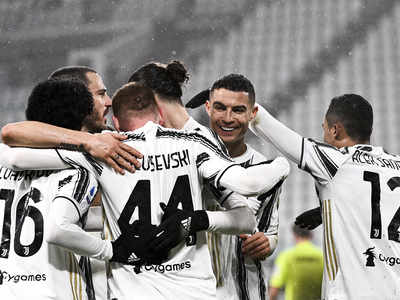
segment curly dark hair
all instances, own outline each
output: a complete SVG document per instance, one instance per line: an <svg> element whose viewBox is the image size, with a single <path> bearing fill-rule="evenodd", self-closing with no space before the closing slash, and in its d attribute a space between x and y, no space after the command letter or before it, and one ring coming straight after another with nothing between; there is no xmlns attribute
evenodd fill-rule
<svg viewBox="0 0 400 300"><path fill-rule="evenodd" d="M93 99L91 94L83 82L77 79L50 79L41 82L34 87L28 99L28 103L25 112L27 120L34 121L38 121L57 126L74 130L81 130L82 125L85 118L93 112Z"/></svg>
<svg viewBox="0 0 400 300"><path fill-rule="evenodd" d="M128 82L137 82L153 90L157 94L161 96L166 100L170 102L177 102L183 105L181 100L182 94L182 86L189 78L188 72L183 64L179 61L174 60L166 65L155 62L151 62L141 67L132 74Z"/></svg>

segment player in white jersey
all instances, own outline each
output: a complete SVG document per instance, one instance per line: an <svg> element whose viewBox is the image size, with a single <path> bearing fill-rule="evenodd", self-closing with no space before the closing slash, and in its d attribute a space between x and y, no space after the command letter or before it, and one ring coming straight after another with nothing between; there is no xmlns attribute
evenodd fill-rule
<svg viewBox="0 0 400 300"><path fill-rule="evenodd" d="M345 300L360 299L398 299L400 292L400 271L398 267L400 262L399 217L398 192L400 173L400 160L398 156L388 154L382 148L369 145L372 130L373 114L371 105L361 96L353 94L346 94L332 99L323 124L325 144L301 137L278 121L260 106L253 127L255 132L262 137L271 141L279 150L296 163L304 170L312 175L315 180L321 202L324 231L324 268L323 299L329 300L334 299Z"/></svg>
<svg viewBox="0 0 400 300"><path fill-rule="evenodd" d="M171 299L179 296L186 299L211 299L215 297L215 282L212 271L204 230L217 230L224 227L227 233L252 232L254 224L244 214L239 215L237 209L232 209L230 214L223 212L205 212L201 194L200 178L212 179L217 187L224 186L244 194L255 194L271 187L287 175L288 167L286 160L278 159L270 165L263 164L245 169L232 163L216 145L200 134L193 132L185 132L165 129L152 123L144 123L150 119L155 121L158 117L156 105L149 105L152 109L141 103L140 99L150 99L149 90L131 83L119 90L114 98L113 109L117 116L116 127L121 129L143 127L128 134L128 138L144 155L141 169L134 174L130 174L123 177L84 155L62 151L58 151L60 156L46 152L45 157L47 167L50 160L56 160L55 166L65 167L65 161L73 165L80 164L95 173L103 189L105 209L113 238L118 237L125 227L129 226L130 220L160 224L163 213L159 203L165 203L169 209L183 208L179 212L190 217L189 233L191 238L187 239L187 247L183 242L173 249L167 261L159 265L148 265L141 267L139 275L135 273L132 267L115 263L111 263L111 273L109 278L111 297L125 299L135 292L136 298L149 299ZM103 251L104 256L116 261L113 247L109 244ZM32 167L37 168L32 161L18 159L14 162L20 167L27 167L26 163ZM164 243L165 236L162 230L153 243ZM21 150L25 153L34 151L36 158L40 161L41 150ZM244 205L228 198L231 208ZM160 228L167 230L164 224L168 223L172 218L161 224ZM141 91L147 95L136 95L134 90ZM259 171L266 175L260 179ZM127 96L125 92L129 94L130 99L122 99ZM140 111L135 111L131 105Z"/></svg>
<svg viewBox="0 0 400 300"><path fill-rule="evenodd" d="M97 191L97 183L94 177L89 172L82 168L56 172L50 171L24 171L16 172L1 166L0 171L0 226L1 230L0 259L0 299L91 299L87 294L87 286L75 256L64 249L47 243L46 239L49 229L46 225L50 216L52 202L65 201L71 202L76 208L80 216L77 222L80 226L84 225L88 209ZM30 95L26 112L28 120L44 121L65 126L70 129L80 129L86 116L93 110L93 99L90 93L83 83L77 81L55 80L49 80L37 85ZM54 111L61 106L65 108L58 114ZM51 117L48 113L49 110L54 112ZM58 98L57 102L53 101L54 97ZM64 116L61 122L60 114Z"/></svg>
<svg viewBox="0 0 400 300"><path fill-rule="evenodd" d="M249 197L247 201L258 221L258 232L252 235L231 236L214 233L210 234L209 239L210 250L212 255L214 272L217 278L217 299L263 299L267 297L266 280L267 274L264 259L273 253L278 239L278 207L281 182L275 187L264 195L257 197ZM252 83L241 74L230 74L219 79L213 84L211 89L203 91L191 99L186 106L194 108L205 103L207 112L210 118L210 127L216 132L226 145L233 160L243 166L247 166L268 161L265 157L244 142L245 135L247 131L249 122L253 119L257 110L254 106L255 100L255 92Z"/></svg>

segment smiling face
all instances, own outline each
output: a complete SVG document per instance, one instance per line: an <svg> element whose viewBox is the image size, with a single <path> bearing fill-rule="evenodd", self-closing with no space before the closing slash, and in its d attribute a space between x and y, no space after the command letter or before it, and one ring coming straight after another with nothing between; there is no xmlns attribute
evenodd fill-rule
<svg viewBox="0 0 400 300"><path fill-rule="evenodd" d="M232 91L222 88L211 91L210 100L206 102L206 109L210 118L210 127L217 133L228 148L231 155L233 156L233 148L242 148L246 149L244 142L244 136L248 129L249 122L254 118L257 111L257 108L250 104L248 93Z"/></svg>

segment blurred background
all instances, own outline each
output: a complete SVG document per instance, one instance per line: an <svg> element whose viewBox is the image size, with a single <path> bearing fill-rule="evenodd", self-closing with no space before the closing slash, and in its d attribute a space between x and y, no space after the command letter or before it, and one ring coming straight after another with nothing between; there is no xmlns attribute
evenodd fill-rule
<svg viewBox="0 0 400 300"><path fill-rule="evenodd" d="M399 106L395 104L400 90L400 2L393 0L251 0L81 0L0 0L0 125L24 119L25 104L30 91L35 84L44 79L55 69L65 65L87 65L93 67L102 75L110 95L127 80L133 71L150 60L165 62L174 59L182 60L189 70L191 78L184 90L184 102L213 83L217 78L230 73L242 73L255 84L257 101L268 107L281 121L305 136L318 138L322 136L321 124L330 99L334 96L350 92L359 93L371 102L375 111L373 143L383 145L389 152L400 153ZM285 185L280 204L280 238L277 252L294 244L290 228L297 214L319 205L315 194L312 179L292 165L292 173ZM270 158L276 154L269 144L259 142L249 134L249 142ZM203 108L190 112L194 117L207 123ZM322 230L315 230L315 242L321 246Z"/></svg>

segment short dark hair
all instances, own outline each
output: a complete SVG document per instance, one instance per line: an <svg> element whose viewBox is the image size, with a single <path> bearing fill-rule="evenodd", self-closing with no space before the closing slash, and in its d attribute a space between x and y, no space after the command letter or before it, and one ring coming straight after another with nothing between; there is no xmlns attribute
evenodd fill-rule
<svg viewBox="0 0 400 300"><path fill-rule="evenodd" d="M333 98L330 104L325 116L328 126L331 127L334 123L339 122L343 125L349 137L353 139L354 141L363 142L369 141L372 133L373 123L373 109L369 102L361 96L356 94L345 94Z"/></svg>
<svg viewBox="0 0 400 300"><path fill-rule="evenodd" d="M292 227L292 230L295 235L302 238L311 238L312 236L312 232L309 230L302 228L299 226L294 224Z"/></svg>
<svg viewBox="0 0 400 300"><path fill-rule="evenodd" d="M95 70L89 67L85 66L65 66L67 67L62 67L56 70L52 73L50 74L49 79L57 78L62 79L78 79L84 82L87 87L89 85L89 81L86 75L88 73L97 73Z"/></svg>
<svg viewBox="0 0 400 300"><path fill-rule="evenodd" d="M28 99L27 107L25 112L27 120L42 122L61 127L74 130L81 130L82 125L85 118L93 112L93 98L87 87L80 80L74 79L70 80L60 79L49 79L41 82L34 87Z"/></svg>
<svg viewBox="0 0 400 300"><path fill-rule="evenodd" d="M238 92L244 92L248 93L249 100L251 105L255 105L255 90L253 84L244 76L240 74L229 74L219 79L215 82L214 83L211 88L210 93L211 94L214 90L223 88L231 91Z"/></svg>
<svg viewBox="0 0 400 300"><path fill-rule="evenodd" d="M183 105L181 100L182 94L182 85L190 78L184 64L175 60L166 65L155 62L151 62L141 67L132 74L128 82L138 82L145 86L150 88L169 102L177 102Z"/></svg>
<svg viewBox="0 0 400 300"><path fill-rule="evenodd" d="M125 112L131 111L142 112L148 111L149 112L156 112L157 107L154 95L151 89L140 84L140 83L133 82L126 84L116 91L112 98L112 106L113 112L115 117L121 118Z"/></svg>

